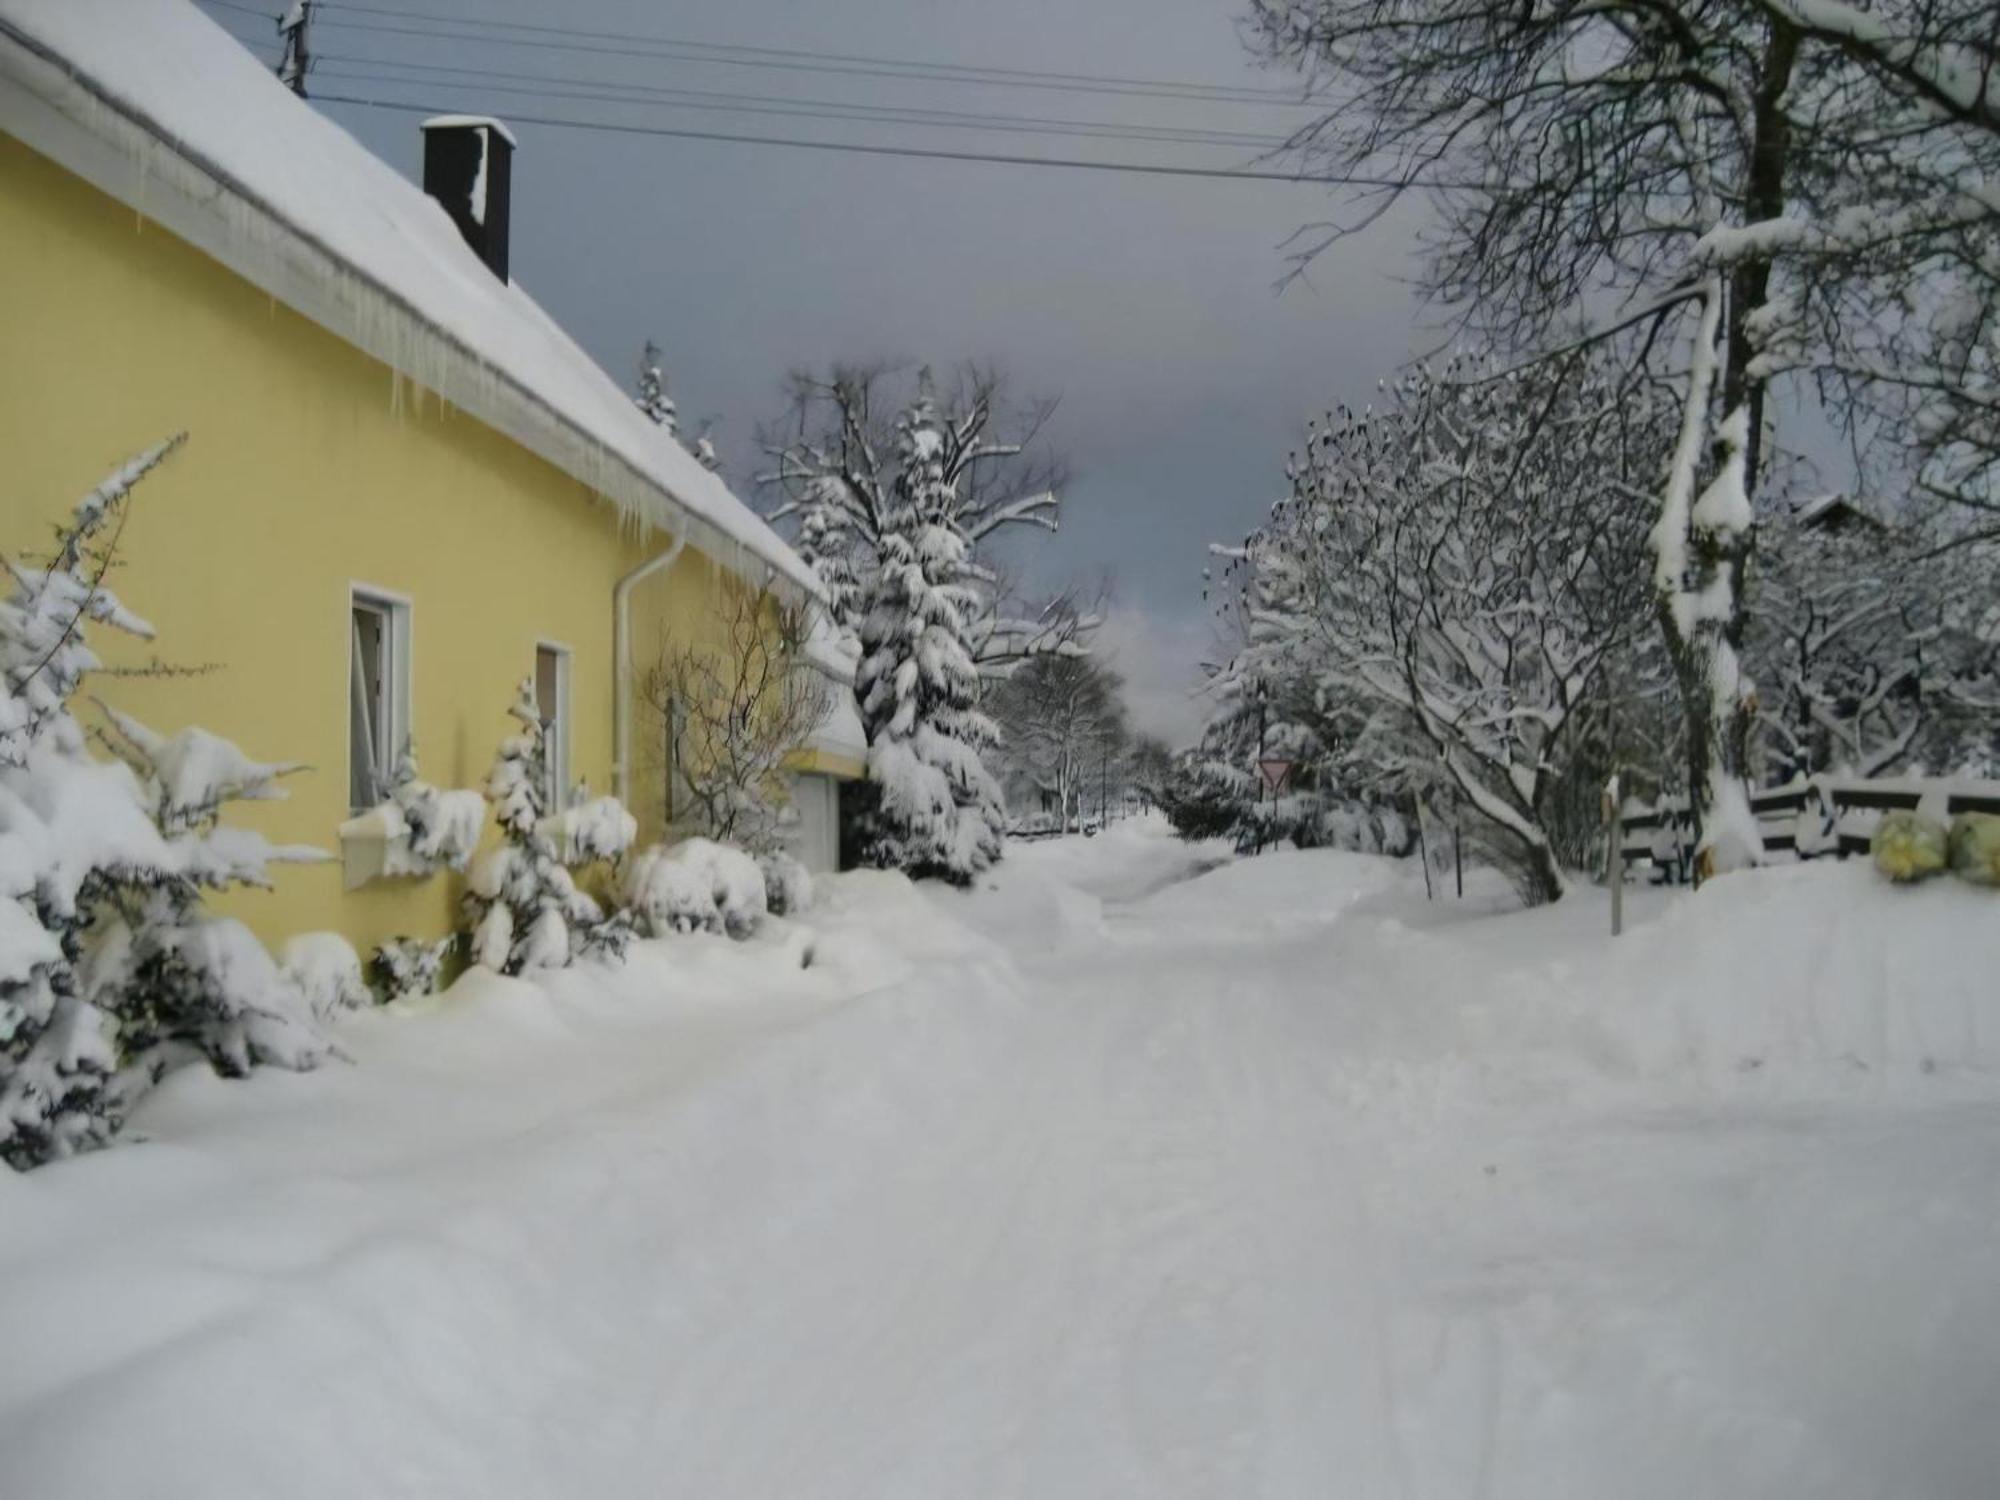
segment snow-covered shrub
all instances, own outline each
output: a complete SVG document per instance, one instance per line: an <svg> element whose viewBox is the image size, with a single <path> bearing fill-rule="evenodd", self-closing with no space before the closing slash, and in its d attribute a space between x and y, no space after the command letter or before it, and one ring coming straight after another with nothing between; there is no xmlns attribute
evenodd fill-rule
<svg viewBox="0 0 2000 1500"><path fill-rule="evenodd" d="M1955 815L1949 831L1948 844L1949 864L1954 873L1973 883L2000 887L2000 816L1967 812Z"/></svg>
<svg viewBox="0 0 2000 1500"><path fill-rule="evenodd" d="M805 611L782 600L775 592L731 583L718 590L706 638L668 639L640 682L639 693L658 720L672 726L663 747L675 830L758 849L776 847L786 821L797 819L785 764L825 720L838 688L817 669L805 650L811 624Z"/></svg>
<svg viewBox="0 0 2000 1500"><path fill-rule="evenodd" d="M205 892L268 882L272 863L324 857L314 850L274 847L260 835L218 823L226 802L280 797L277 781L294 766L253 762L231 743L195 728L167 737L109 709L105 741L120 759L98 761L69 706L83 677L100 665L84 636L99 624L149 639L153 630L105 589L120 518L134 485L175 448L177 439L150 449L106 479L76 508L46 568L8 559L13 588L0 612L0 885L0 1157L19 1169L102 1143L115 1132L133 1101L171 1067L202 1057L230 1076L262 1063L309 1068L327 1055L307 997L241 923L206 913Z"/></svg>
<svg viewBox="0 0 2000 1500"><path fill-rule="evenodd" d="M374 997L364 978L360 960L351 944L338 933L319 932L299 935L287 941L281 953L280 969L302 992L314 1017L323 1023L336 1017L340 1012L368 1007Z"/></svg>
<svg viewBox="0 0 2000 1500"><path fill-rule="evenodd" d="M1920 811L1896 810L1883 814L1871 839L1871 856L1877 869L1890 880L1901 883L1918 881L1939 873L1947 866L1947 833L1943 825Z"/></svg>
<svg viewBox="0 0 2000 1500"><path fill-rule="evenodd" d="M619 859L631 846L637 835L637 821L615 797L603 796L578 804L543 820L542 829L561 863L571 867Z"/></svg>
<svg viewBox="0 0 2000 1500"><path fill-rule="evenodd" d="M774 916L796 915L810 907L813 897L812 877L802 862L786 851L778 850L757 857L757 863L764 881L767 909Z"/></svg>
<svg viewBox="0 0 2000 1500"><path fill-rule="evenodd" d="M607 920L597 901L579 888L565 862L580 864L618 857L629 844L636 826L615 799L605 798L551 817L545 816L546 743L532 679L523 679L510 714L521 726L521 732L502 741L487 787L504 840L474 865L464 905L472 963L506 974L567 965L581 953L592 929ZM608 953L606 945L593 945L594 952Z"/></svg>
<svg viewBox="0 0 2000 1500"><path fill-rule="evenodd" d="M624 961L632 943L639 936L637 920L629 910L620 909L613 912L603 921L579 930L575 935L575 956L577 960L615 967Z"/></svg>
<svg viewBox="0 0 2000 1500"><path fill-rule="evenodd" d="M433 942L405 936L392 939L378 946L371 958L370 969L383 1003L428 996L436 992L444 965L457 939L451 936Z"/></svg>
<svg viewBox="0 0 2000 1500"><path fill-rule="evenodd" d="M723 933L740 938L749 935L769 908L764 876L756 860L739 849L702 838L691 838L672 846L656 846L641 853L627 870L622 900L641 929L652 936L701 931Z"/></svg>
<svg viewBox="0 0 2000 1500"><path fill-rule="evenodd" d="M387 795L382 802L342 824L339 832L344 839L371 834L382 839L385 847L383 874L421 876L446 869L463 871L477 848L488 811L484 797L477 790L441 790L419 779L413 748L406 745L395 767Z"/></svg>

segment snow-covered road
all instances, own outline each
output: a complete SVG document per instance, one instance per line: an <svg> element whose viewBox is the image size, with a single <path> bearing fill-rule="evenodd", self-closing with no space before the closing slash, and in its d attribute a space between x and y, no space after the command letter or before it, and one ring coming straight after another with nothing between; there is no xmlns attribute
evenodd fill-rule
<svg viewBox="0 0 2000 1500"><path fill-rule="evenodd" d="M360 1066L319 1077L176 1083L146 1121L155 1141L0 1185L0 1494L30 1496L1052 1496L1987 1497L2000 1492L2000 1097L1987 976L2000 953L1986 909L1941 891L1923 919L1984 949L1925 972L1921 1003L1881 960L1885 931L1932 940L1909 912L1874 922L1861 870L1767 875L1742 914L1638 900L1642 928L1616 949L1595 934L1596 907L1496 918L1426 904L1407 867L1345 854L1281 854L1232 865L1143 827L1018 850L991 888L960 897L869 876L845 880L813 933L649 951L616 986L486 984L422 1016L367 1018L350 1033ZM1758 972L1739 942L1826 908L1812 963ZM1738 996L1665 997L1714 984L1707 962L1743 976Z"/></svg>

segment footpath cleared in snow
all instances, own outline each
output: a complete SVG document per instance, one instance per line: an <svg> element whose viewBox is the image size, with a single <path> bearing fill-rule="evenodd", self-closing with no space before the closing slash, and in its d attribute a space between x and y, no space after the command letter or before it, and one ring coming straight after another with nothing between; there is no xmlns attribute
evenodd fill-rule
<svg viewBox="0 0 2000 1500"><path fill-rule="evenodd" d="M705 938L644 947L622 975L468 984L421 1012L363 1017L343 1037L358 1066L232 1085L181 1074L139 1121L149 1140L0 1184L0 1494L31 1496L1052 1496L1989 1497L2000 1490L2000 1022L2000 928L1989 896L1950 886L1892 893L1852 866L1735 876L1693 899L1637 892L1637 929L1613 945L1591 892L1544 913L1495 916L1491 890L1427 907L1407 865L1328 852L1231 863L1146 825L1018 849L986 889L960 896L869 874L836 881L827 910L743 946Z"/></svg>

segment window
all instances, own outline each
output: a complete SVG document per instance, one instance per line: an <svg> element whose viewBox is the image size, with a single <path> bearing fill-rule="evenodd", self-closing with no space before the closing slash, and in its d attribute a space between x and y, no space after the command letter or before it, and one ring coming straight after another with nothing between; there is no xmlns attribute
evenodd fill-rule
<svg viewBox="0 0 2000 1500"><path fill-rule="evenodd" d="M544 790L546 808L554 813L566 807L569 800L569 652L560 646L542 645L537 648L535 679L537 706L544 732L547 780Z"/></svg>
<svg viewBox="0 0 2000 1500"><path fill-rule="evenodd" d="M398 600L357 590L351 596L349 712L350 732L350 808L358 812L379 803L387 789L387 781L408 739L408 606Z"/></svg>

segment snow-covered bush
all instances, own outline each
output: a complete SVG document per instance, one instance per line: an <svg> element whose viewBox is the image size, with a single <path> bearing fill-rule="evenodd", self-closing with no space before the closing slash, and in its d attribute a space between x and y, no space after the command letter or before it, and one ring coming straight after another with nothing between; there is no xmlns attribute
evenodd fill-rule
<svg viewBox="0 0 2000 1500"><path fill-rule="evenodd" d="M307 997L241 923L206 913L204 893L240 885L268 885L270 864L324 857L316 850L274 847L260 835L218 823L225 803L283 796L275 783L294 766L253 762L232 744L195 728L167 737L109 709L105 741L120 759L98 761L69 706L84 676L99 666L84 633L99 624L149 639L153 630L105 588L123 509L134 485L178 445L177 439L153 447L107 478L76 509L45 568L8 559L13 588L0 613L0 892L0 1157L20 1169L105 1142L137 1097L172 1067L201 1057L232 1077L262 1063L309 1068L327 1055Z"/></svg>
<svg viewBox="0 0 2000 1500"><path fill-rule="evenodd" d="M1894 810L1883 814L1871 839L1871 855L1877 870L1892 881L1906 883L1925 879L1944 871L1947 861L1947 832L1943 825L1921 811Z"/></svg>
<svg viewBox="0 0 2000 1500"><path fill-rule="evenodd" d="M343 840L371 834L384 842L383 874L421 876L444 870L464 871L478 846L488 809L484 797L476 790L441 790L419 779L413 747L406 745L396 764L385 800L344 823L339 830Z"/></svg>
<svg viewBox="0 0 2000 1500"><path fill-rule="evenodd" d="M375 999L363 976L361 962L352 945L338 933L320 932L299 935L289 940L282 950L279 968L301 990L314 1017L322 1023L333 1019L344 1011L366 1008Z"/></svg>
<svg viewBox="0 0 2000 1500"><path fill-rule="evenodd" d="M474 865L464 903L472 963L506 974L567 965L583 952L592 930L607 920L599 904L579 887L567 866L618 858L631 841L637 826L615 799L607 798L546 817L547 746L532 679L523 679L510 714L521 726L521 733L503 740L486 788L504 839ZM611 952L604 944L590 944L595 953Z"/></svg>
<svg viewBox="0 0 2000 1500"><path fill-rule="evenodd" d="M1968 812L1955 815L1949 831L1948 850L1950 867L1955 874L1977 885L2000 886L2000 816Z"/></svg>
<svg viewBox="0 0 2000 1500"><path fill-rule="evenodd" d="M811 875L801 861L786 851L776 850L757 857L757 863L762 874L768 911L774 916L796 915L810 907L813 899L813 884Z"/></svg>
<svg viewBox="0 0 2000 1500"><path fill-rule="evenodd" d="M457 939L450 936L433 942L404 936L392 939L378 946L372 956L370 967L376 986L384 1003L427 996L436 992L444 965Z"/></svg>
<svg viewBox="0 0 2000 1500"><path fill-rule="evenodd" d="M639 693L658 720L672 726L664 750L675 829L755 849L776 848L784 823L796 817L785 763L825 720L836 693L850 691L824 677L807 653L809 615L768 589L726 582L716 595L707 638L668 639L640 682Z"/></svg>
<svg viewBox="0 0 2000 1500"><path fill-rule="evenodd" d="M544 819L540 828L562 864L571 867L618 860L631 846L637 835L637 821L614 796L604 796L584 801Z"/></svg>
<svg viewBox="0 0 2000 1500"><path fill-rule="evenodd" d="M703 838L690 838L672 846L656 846L641 853L627 869L622 895L625 907L641 930L651 937L702 931L742 938L750 935L769 908L764 874L757 861L741 850Z"/></svg>

